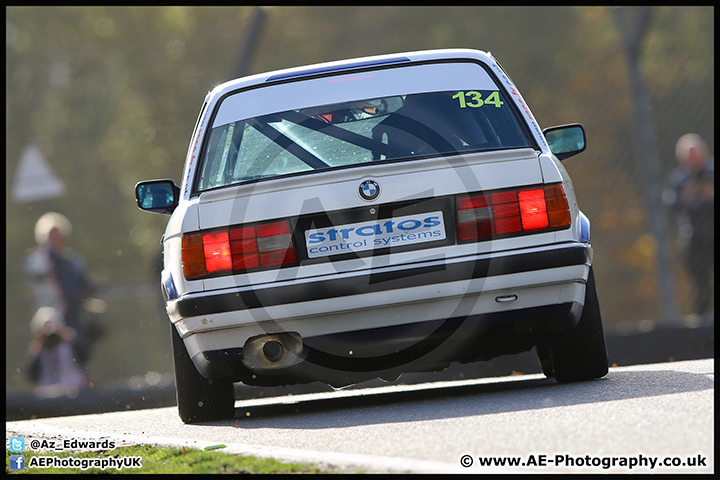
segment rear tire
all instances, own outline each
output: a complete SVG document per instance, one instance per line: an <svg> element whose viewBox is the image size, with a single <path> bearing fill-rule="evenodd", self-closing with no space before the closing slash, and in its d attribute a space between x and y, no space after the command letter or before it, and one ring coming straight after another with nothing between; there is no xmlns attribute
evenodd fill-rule
<svg viewBox="0 0 720 480"><path fill-rule="evenodd" d="M175 379L177 404L180 417L184 423L191 423L232 418L234 414L234 398L233 383L228 380L214 380L206 379L198 373L175 326L171 325L171 339L173 351L173 362Z"/></svg>
<svg viewBox="0 0 720 480"><path fill-rule="evenodd" d="M578 324L570 331L549 338L547 346L554 376L558 382L564 383L589 380L604 377L608 372L608 359L602 323L593 270L591 266L586 287L585 304ZM544 347L538 346L538 353ZM541 366L543 360L540 356Z"/></svg>

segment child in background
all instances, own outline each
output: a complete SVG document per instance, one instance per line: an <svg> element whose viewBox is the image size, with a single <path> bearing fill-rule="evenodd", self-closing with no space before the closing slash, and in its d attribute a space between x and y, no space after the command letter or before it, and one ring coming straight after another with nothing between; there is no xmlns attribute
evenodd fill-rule
<svg viewBox="0 0 720 480"><path fill-rule="evenodd" d="M33 336L28 348L28 375L35 384L35 392L37 396L45 398L63 396L76 397L81 389L89 385L85 373L77 361L73 346L75 331L71 328L66 326L61 313L53 307L42 307L36 313L31 322L31 329Z"/></svg>

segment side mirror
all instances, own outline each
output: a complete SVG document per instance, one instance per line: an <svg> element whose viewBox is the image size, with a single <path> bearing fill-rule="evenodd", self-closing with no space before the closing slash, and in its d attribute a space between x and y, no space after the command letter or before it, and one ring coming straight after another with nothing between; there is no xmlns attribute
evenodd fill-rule
<svg viewBox="0 0 720 480"><path fill-rule="evenodd" d="M138 207L143 210L155 213L164 214L170 214L174 211L178 204L180 196L180 188L171 180L153 180L151 181L145 181L137 183L135 187L135 194Z"/></svg>
<svg viewBox="0 0 720 480"><path fill-rule="evenodd" d="M586 138L584 128L581 124L571 124L561 126L551 127L543 130L544 135L553 154L561 161L572 156L582 152L586 149Z"/></svg>

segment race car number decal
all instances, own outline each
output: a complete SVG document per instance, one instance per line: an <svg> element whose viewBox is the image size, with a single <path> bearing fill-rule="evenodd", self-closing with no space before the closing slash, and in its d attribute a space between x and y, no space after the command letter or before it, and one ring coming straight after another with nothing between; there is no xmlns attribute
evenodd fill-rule
<svg viewBox="0 0 720 480"><path fill-rule="evenodd" d="M320 229L306 230L305 235L308 257L313 258L391 247L403 246L440 240L444 240L446 236L443 215L441 211L427 213L344 225Z"/></svg>
<svg viewBox="0 0 720 480"><path fill-rule="evenodd" d="M460 108L467 108L465 107L476 108L481 107L484 105L493 105L497 108L499 108L505 103L500 100L498 91L494 91L490 93L487 98L483 99L481 93L477 91L460 91L451 98L458 100Z"/></svg>

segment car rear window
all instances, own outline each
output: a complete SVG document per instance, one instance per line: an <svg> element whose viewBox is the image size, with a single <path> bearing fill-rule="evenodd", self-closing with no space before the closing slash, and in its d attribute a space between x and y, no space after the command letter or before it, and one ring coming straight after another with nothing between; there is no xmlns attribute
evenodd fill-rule
<svg viewBox="0 0 720 480"><path fill-rule="evenodd" d="M483 67L473 62L420 65L332 76L265 86L227 96L218 107L208 139L205 143L195 191L201 191L261 179L362 165L370 162L407 160L465 152L529 147L535 144L511 102Z"/></svg>

